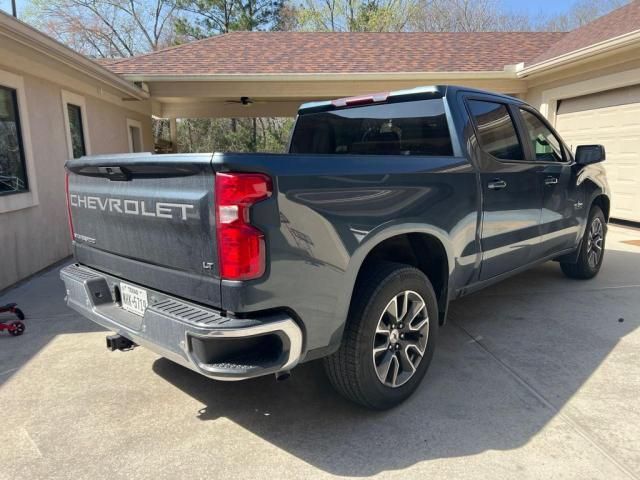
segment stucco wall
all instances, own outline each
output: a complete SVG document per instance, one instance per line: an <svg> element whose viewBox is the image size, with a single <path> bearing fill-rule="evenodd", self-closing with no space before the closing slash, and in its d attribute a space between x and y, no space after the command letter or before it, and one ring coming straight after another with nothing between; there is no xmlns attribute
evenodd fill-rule
<svg viewBox="0 0 640 480"><path fill-rule="evenodd" d="M4 56L4 49L0 47L0 70L19 76L23 80L26 108L20 106L23 128L27 125L30 132L32 171L28 172L30 184L37 184L37 205L0 214L0 290L40 270L70 254L70 242L65 205L64 164L68 156L68 150L62 100L62 89L83 96L86 108L86 117L91 154L123 153L129 151L128 141L127 118L142 122L144 150L152 150L153 146L150 114L140 113L141 107L138 101L134 111L88 94L88 90L100 92L89 80L83 84L87 87L81 91L32 74L30 70L20 70L20 64L28 66L28 62L13 63L2 59L10 59L10 55ZM66 75L74 74L67 70Z"/></svg>
<svg viewBox="0 0 640 480"><path fill-rule="evenodd" d="M128 141L127 118L142 122L143 146L145 151L153 151L152 123L150 115L143 115L117 106L93 97L86 97L86 104L88 125L91 144L91 154L114 153L121 153L129 151Z"/></svg>

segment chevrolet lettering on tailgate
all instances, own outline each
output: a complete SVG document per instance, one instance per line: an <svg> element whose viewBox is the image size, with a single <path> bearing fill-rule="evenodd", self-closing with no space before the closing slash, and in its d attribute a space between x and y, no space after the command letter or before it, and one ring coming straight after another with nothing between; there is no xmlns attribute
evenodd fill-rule
<svg viewBox="0 0 640 480"><path fill-rule="evenodd" d="M191 204L162 202L157 202L151 205L143 200L126 199L92 196L71 193L69 196L70 205L74 207L84 208L114 213L145 216L163 218L178 218L182 220L187 220L189 211L195 210L195 206Z"/></svg>

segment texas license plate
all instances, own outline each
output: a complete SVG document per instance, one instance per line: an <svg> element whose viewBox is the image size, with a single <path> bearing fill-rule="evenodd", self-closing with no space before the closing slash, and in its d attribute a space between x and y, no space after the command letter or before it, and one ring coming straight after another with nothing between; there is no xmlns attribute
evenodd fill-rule
<svg viewBox="0 0 640 480"><path fill-rule="evenodd" d="M122 307L126 310L139 316L143 316L148 304L147 295L146 290L121 282L120 284L120 288L122 303Z"/></svg>

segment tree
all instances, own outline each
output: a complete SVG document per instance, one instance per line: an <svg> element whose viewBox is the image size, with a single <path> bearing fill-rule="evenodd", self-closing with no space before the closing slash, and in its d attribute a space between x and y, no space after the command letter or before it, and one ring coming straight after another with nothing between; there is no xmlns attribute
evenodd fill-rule
<svg viewBox="0 0 640 480"><path fill-rule="evenodd" d="M277 9L275 9L274 14L272 30L277 31L293 31L298 30L300 26L299 19L299 9L288 1L280 1Z"/></svg>
<svg viewBox="0 0 640 480"><path fill-rule="evenodd" d="M173 43L173 24L176 8L174 0L34 0L27 17L46 33L79 52L89 56L101 58L126 57L159 49Z"/></svg>
<svg viewBox="0 0 640 480"><path fill-rule="evenodd" d="M508 12L503 10L498 0L416 0L416 5L408 25L410 30L414 31L437 32L471 32L494 31L515 31L530 30L530 23L527 16Z"/></svg>
<svg viewBox="0 0 640 480"><path fill-rule="evenodd" d="M176 4L182 15L176 21L176 33L186 40L205 38L214 34L227 33L234 29L238 18L237 5L237 0L177 0Z"/></svg>
<svg viewBox="0 0 640 480"><path fill-rule="evenodd" d="M178 148L184 152L205 152L218 151L251 152L259 151L266 152L283 153L286 147L293 122L292 118L244 118L234 120L234 127L231 126L232 119L182 119L178 121Z"/></svg>
<svg viewBox="0 0 640 480"><path fill-rule="evenodd" d="M304 30L319 31L349 31L354 32L371 31L375 32L392 31L403 31L414 9L415 0L307 0L298 10L300 28Z"/></svg>
<svg viewBox="0 0 640 480"><path fill-rule="evenodd" d="M286 25L291 25L293 8L288 5L285 0L176 0L176 5L181 13L176 22L176 31L183 41L205 38L217 34L226 33L237 30L251 31L260 30L281 29Z"/></svg>
<svg viewBox="0 0 640 480"><path fill-rule="evenodd" d="M629 3L629 0L577 0L571 7L567 13L544 18L544 15L537 16L544 19L536 25L536 29L551 31L569 31L587 24L599 17L608 13Z"/></svg>

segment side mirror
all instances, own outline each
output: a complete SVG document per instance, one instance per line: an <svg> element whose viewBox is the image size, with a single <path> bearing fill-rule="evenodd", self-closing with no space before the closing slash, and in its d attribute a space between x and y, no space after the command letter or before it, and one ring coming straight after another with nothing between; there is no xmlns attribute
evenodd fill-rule
<svg viewBox="0 0 640 480"><path fill-rule="evenodd" d="M601 162L606 159L605 149L603 145L595 144L597 145L581 145L576 148L575 160L577 164L583 165L587 165Z"/></svg>

